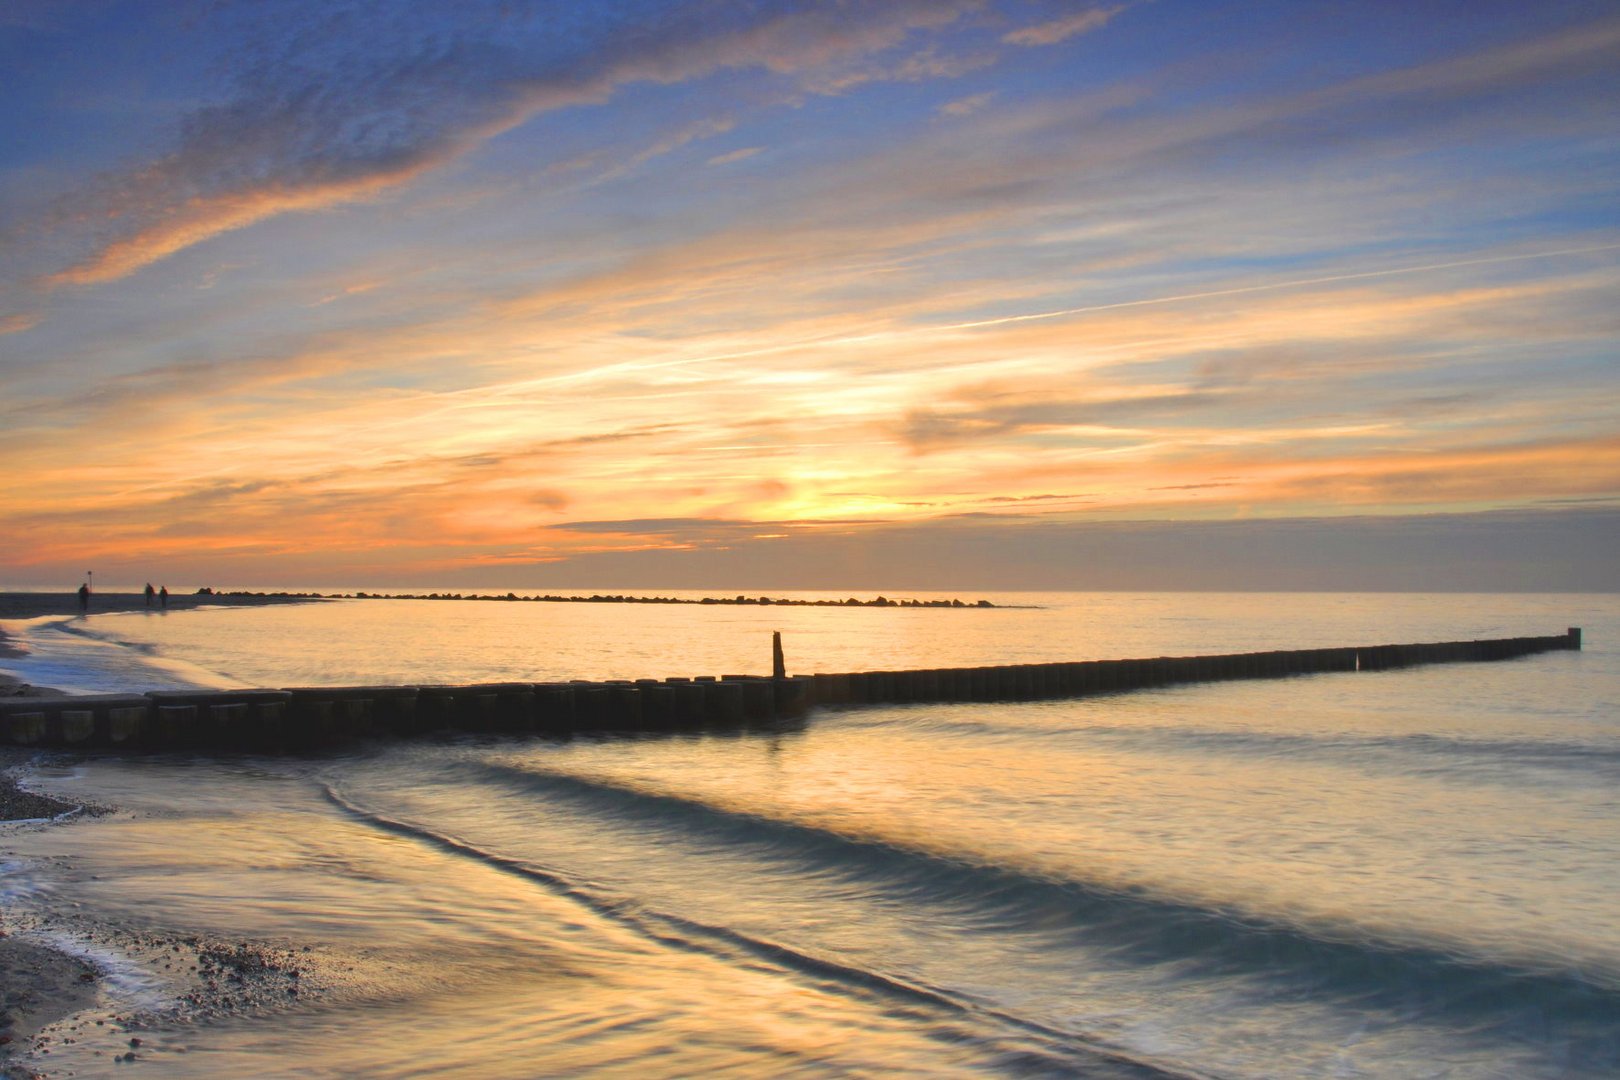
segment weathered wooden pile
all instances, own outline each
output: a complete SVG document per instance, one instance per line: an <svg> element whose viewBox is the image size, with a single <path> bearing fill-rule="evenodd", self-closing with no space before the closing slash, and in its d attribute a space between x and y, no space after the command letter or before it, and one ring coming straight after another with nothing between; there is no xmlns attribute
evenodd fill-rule
<svg viewBox="0 0 1620 1080"><path fill-rule="evenodd" d="M24 746L134 750L304 751L354 738L405 737L445 730L569 736L578 734L726 730L766 727L803 716L811 707L929 703L1025 701L1086 696L1186 683L1390 669L1424 664L1505 660L1547 651L1581 649L1581 630L1555 636L1158 658L786 676L778 647L772 677L740 676L458 685L288 688L0 699L0 742Z"/></svg>

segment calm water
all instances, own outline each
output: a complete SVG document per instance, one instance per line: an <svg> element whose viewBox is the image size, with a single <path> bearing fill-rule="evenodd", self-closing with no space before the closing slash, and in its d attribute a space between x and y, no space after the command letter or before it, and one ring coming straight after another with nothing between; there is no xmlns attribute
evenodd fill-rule
<svg viewBox="0 0 1620 1080"><path fill-rule="evenodd" d="M784 609L373 602L8 623L36 652L6 666L32 681L92 690L139 686L443 681L765 672L775 628L796 671L1038 661L1586 631L1587 649L1508 662L1177 688L1066 702L820 711L800 730L758 735L551 743L475 739L390 746L312 760L110 760L41 769L39 787L124 808L114 816L0 834L0 886L13 913L59 912L54 935L94 946L113 972L105 1013L152 1007L173 993L172 977L119 937L201 934L287 946L310 958L309 992L271 1007L217 1008L147 1029L142 1054L166 1076L856 1076L937 1075L1598 1077L1620 1073L1620 601L1611 596L1061 595L989 597L1040 606L1005 610ZM122 1044L92 1032L52 1050L49 1069L94 1074Z"/></svg>

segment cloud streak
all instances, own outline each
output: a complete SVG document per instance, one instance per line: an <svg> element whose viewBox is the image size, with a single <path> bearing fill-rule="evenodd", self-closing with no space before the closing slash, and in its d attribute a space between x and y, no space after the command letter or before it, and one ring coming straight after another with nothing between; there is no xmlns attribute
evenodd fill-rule
<svg viewBox="0 0 1620 1080"><path fill-rule="evenodd" d="M1022 28L1005 34L1002 39L1006 43L1020 46L1033 47L1056 45L1075 36L1101 28L1121 11L1123 7L1095 8L1077 14Z"/></svg>
<svg viewBox="0 0 1620 1080"><path fill-rule="evenodd" d="M9 493L4 565L47 569L116 551L179 567L380 568L399 574L558 572L745 554L786 574L896 535L1029 537L1119 520L1398 516L1579 505L1620 497L1613 351L1620 244L1608 203L1620 173L1612 142L1617 20L1556 3L1504 18L1484 8L1465 34L1417 15L1400 43L1371 9L1346 9L1328 31L1290 9L1219 1L1196 35L1164 5L1083 6L1052 2L514 5L471 1L430 11L336 4L219 6L184 28L132 4L108 30L136 54L162 30L198 59L149 83L74 65L73 36L23 74L0 186L19 205L5 275L21 283L0 322L0 467ZM77 120L63 107L61 65L92 88ZM97 148L123 122L159 140L119 142L117 168ZM128 110L107 87L134 86Z"/></svg>
<svg viewBox="0 0 1620 1080"><path fill-rule="evenodd" d="M311 51L307 33L290 35L275 54L245 75L232 101L198 110L185 119L176 151L134 172L104 178L99 191L73 199L73 216L94 212L114 222L115 238L98 242L92 255L41 279L45 288L111 282L212 237L291 212L305 212L375 197L438 169L539 114L607 101L623 87L644 82L675 84L734 69L759 69L795 76L896 46L914 31L948 24L976 3L903 1L866 8L810 8L771 14L725 29L678 21L661 31L624 39L581 68L575 62L531 71L519 49L501 49L489 38L490 26L456 27L464 36L443 47L410 37L396 55ZM635 156L631 168L692 139L730 129L730 122L713 120ZM923 64L904 77L920 78L949 73ZM367 27L339 27L352 36Z"/></svg>

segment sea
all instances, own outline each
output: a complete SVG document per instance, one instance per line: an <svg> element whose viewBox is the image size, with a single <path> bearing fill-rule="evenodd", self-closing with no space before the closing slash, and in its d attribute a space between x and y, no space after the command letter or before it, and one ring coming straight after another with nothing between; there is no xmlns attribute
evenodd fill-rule
<svg viewBox="0 0 1620 1080"><path fill-rule="evenodd" d="M0 625L30 651L0 667L29 681L80 692L161 688L623 678L769 673L771 632L778 632L792 673L1201 654L1584 632L1585 648L1504 661L1169 687L1059 701L829 708L763 731L566 740L446 734L304 757L41 757L27 781L34 789L113 812L0 828L0 924L91 957L105 972L100 1000L29 1063L45 1075L381 1077L1613 1077L1620 1074L1620 595L991 593L953 596L991 608L627 604L357 599L315 604L46 618ZM198 940L294 960L283 993L194 992L198 974L162 958ZM113 1064L137 1033L140 1060Z"/></svg>

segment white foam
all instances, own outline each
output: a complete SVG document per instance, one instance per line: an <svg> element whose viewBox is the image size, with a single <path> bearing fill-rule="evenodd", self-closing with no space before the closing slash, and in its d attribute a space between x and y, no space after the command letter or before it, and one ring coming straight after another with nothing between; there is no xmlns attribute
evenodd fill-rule
<svg viewBox="0 0 1620 1080"><path fill-rule="evenodd" d="M164 981L132 958L115 950L89 942L61 931L45 930L30 930L14 935L20 940L32 941L91 964L100 972L103 990L113 1000L109 1003L117 1010L155 1008L165 1002Z"/></svg>
<svg viewBox="0 0 1620 1080"><path fill-rule="evenodd" d="M43 892L31 872L33 866L26 861L14 860L0 860L0 907L16 901L37 896Z"/></svg>
<svg viewBox="0 0 1620 1080"><path fill-rule="evenodd" d="M0 823L6 825L31 825L54 824L81 813L85 809L81 806L76 806L55 816L24 819L8 819Z"/></svg>
<svg viewBox="0 0 1620 1080"><path fill-rule="evenodd" d="M132 645L108 635L107 630L118 625L115 614L68 618L57 615L0 623L0 630L25 654L0 661L0 671L32 685L53 687L69 694L137 693L149 690L234 688L243 685L236 680L187 662L160 655L155 649Z"/></svg>

